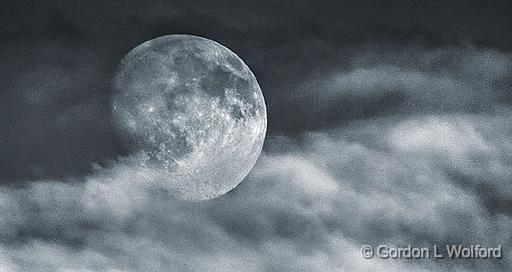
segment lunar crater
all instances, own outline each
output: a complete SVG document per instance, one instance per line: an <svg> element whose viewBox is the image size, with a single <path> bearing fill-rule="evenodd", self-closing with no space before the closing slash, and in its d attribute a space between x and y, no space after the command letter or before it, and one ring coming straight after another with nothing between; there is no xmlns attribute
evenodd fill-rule
<svg viewBox="0 0 512 272"><path fill-rule="evenodd" d="M266 131L266 108L261 90L253 74L238 56L220 44L204 38L187 35L170 35L153 39L133 49L122 61L114 82L113 107L114 123L119 134L135 154L139 154L142 161L141 165L158 172L161 178L156 183L177 198L192 200L210 199L224 194L235 187L248 173L255 163L261 151Z"/></svg>

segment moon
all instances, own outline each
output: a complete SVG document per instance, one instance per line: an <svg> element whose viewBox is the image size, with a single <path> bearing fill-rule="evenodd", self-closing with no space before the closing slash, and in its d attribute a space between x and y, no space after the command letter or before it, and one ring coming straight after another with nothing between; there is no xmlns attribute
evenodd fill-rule
<svg viewBox="0 0 512 272"><path fill-rule="evenodd" d="M246 64L234 53L224 46L212 40L192 35L166 35L144 42L133 49L122 59L113 82L112 109L114 127L127 147L139 157L144 167L163 174L161 186L177 198L195 201L207 200L221 196L236 187L247 175L256 163L262 149L266 131L267 122L265 101L259 85L254 75Z"/></svg>

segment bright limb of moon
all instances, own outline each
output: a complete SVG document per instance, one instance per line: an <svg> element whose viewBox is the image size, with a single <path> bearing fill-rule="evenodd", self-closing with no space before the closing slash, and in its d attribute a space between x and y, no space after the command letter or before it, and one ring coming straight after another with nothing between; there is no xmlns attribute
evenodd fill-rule
<svg viewBox="0 0 512 272"><path fill-rule="evenodd" d="M266 131L266 108L263 95L255 77L246 64L234 53L219 43L202 37L187 35L167 35L150 40L134 48L122 60L115 78L112 105L114 124L121 137L132 151L142 158L143 167L159 173L160 179L157 184L178 198L196 201L210 199L221 196L234 188L243 180L253 167L262 149Z"/></svg>

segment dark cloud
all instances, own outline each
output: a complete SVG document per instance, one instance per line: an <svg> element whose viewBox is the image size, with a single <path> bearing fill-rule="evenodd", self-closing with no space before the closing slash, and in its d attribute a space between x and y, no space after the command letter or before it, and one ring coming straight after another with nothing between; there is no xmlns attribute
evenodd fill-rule
<svg viewBox="0 0 512 272"><path fill-rule="evenodd" d="M301 131L305 129L315 129L348 121L397 114L455 112L489 112L501 105L507 105L511 102L504 98L504 94L508 93L511 82L512 57L508 54L493 50L480 50L473 48L444 48L432 49L416 46L393 49L372 46L368 48L341 50L339 53L349 64L334 71L325 72L323 76L317 76L295 89L293 96L284 97L279 101L288 108L279 124L282 129L293 129Z"/></svg>
<svg viewBox="0 0 512 272"><path fill-rule="evenodd" d="M1 158L0 163L2 182L14 182L20 179L62 177L67 175L84 173L89 169L92 162L99 162L122 151L117 140L113 135L110 124L109 86L108 82L109 74L101 60L102 53L76 45L71 46L55 41L34 45L20 44L2 52L2 73L6 75L3 86L5 99L1 108L2 142L7 143L0 146Z"/></svg>

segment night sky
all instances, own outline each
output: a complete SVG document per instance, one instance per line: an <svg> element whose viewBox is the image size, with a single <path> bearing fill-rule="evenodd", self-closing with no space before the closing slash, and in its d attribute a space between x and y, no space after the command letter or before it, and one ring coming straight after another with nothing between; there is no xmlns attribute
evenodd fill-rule
<svg viewBox="0 0 512 272"><path fill-rule="evenodd" d="M512 2L503 1L170 1L0 1L0 271L508 271L512 269L512 36ZM238 188L218 199L201 203L180 202L130 185L132 180L145 178L132 172L122 159L130 156L111 126L111 83L120 59L141 42L167 34L193 34L214 40L233 50L253 71L266 98L268 122L267 138L258 164ZM425 246L452 244L478 244L488 247L504 246L502 260L365 260L358 249L364 245Z"/></svg>

